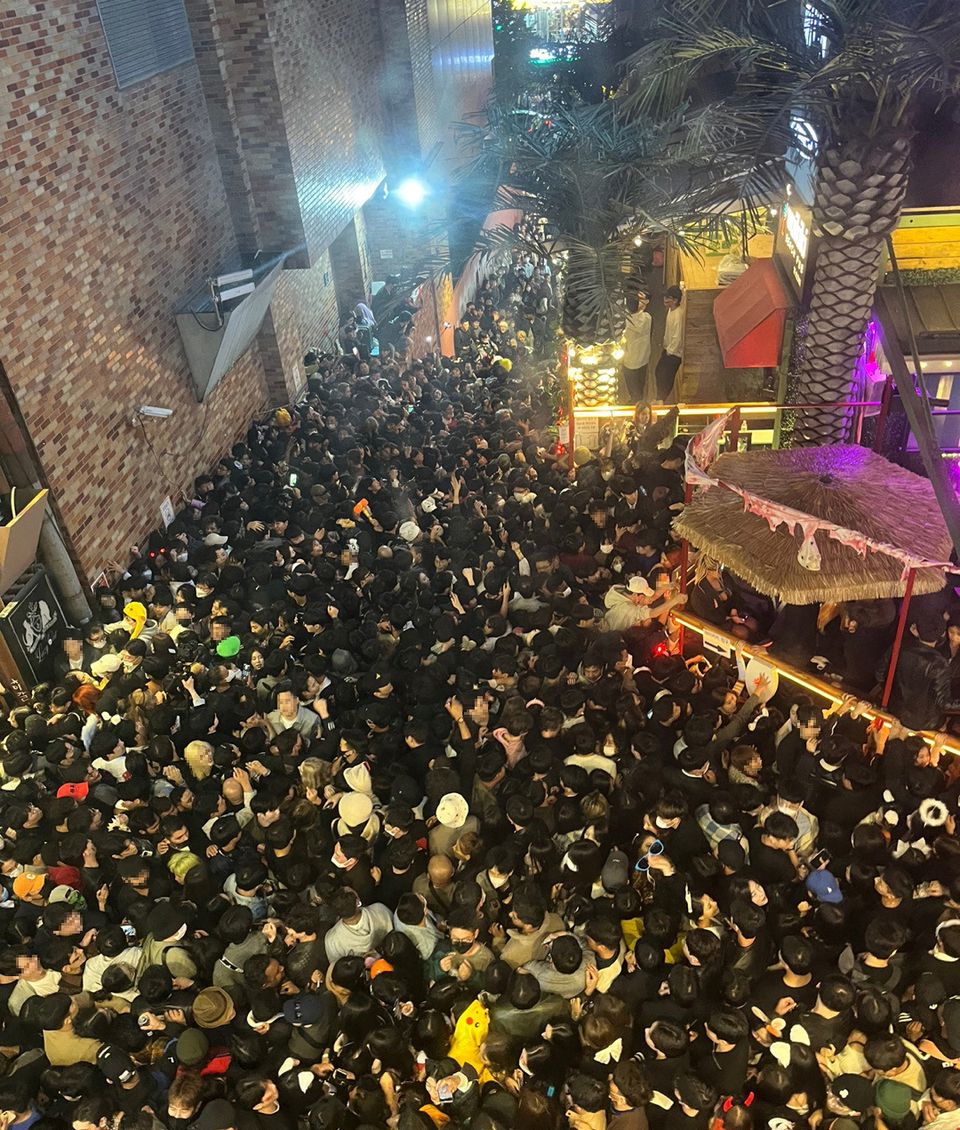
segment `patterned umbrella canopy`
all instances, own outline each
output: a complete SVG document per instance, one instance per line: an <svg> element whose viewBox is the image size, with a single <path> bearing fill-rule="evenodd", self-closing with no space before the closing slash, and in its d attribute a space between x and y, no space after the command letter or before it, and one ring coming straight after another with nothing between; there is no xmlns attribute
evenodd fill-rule
<svg viewBox="0 0 960 1130"><path fill-rule="evenodd" d="M929 481L860 446L840 445L724 454L709 466L709 476L775 504L859 534L928 561L947 561L952 545ZM815 535L820 567L814 570L797 559L804 541L802 529L773 523L760 514L746 511L743 497L726 488L700 489L674 523L674 532L720 562L759 591L792 604L847 600L866 600L901 596L905 588L903 560L881 552L858 552L857 547L835 540L821 530ZM942 569L918 568L913 592L937 592L945 583Z"/></svg>

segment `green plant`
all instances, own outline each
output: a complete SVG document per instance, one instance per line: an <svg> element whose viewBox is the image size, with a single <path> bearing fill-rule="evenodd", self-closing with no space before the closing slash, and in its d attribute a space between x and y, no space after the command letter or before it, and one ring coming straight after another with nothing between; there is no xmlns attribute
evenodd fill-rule
<svg viewBox="0 0 960 1130"><path fill-rule="evenodd" d="M686 250L691 251L740 237L740 223L723 211L701 211L696 204L701 185L716 174L717 152L705 148L697 131L684 132L679 115L656 123L626 112L623 104L613 98L597 105L539 108L491 106L483 121L463 125L460 139L470 159L462 174L467 178L495 176L498 184L497 207L518 210L540 222L539 235L502 226L483 233L483 247L498 254L519 247L551 258L563 266L562 328L566 336L583 345L619 337L624 323L626 291L636 287L637 238L667 232Z"/></svg>
<svg viewBox="0 0 960 1130"><path fill-rule="evenodd" d="M731 157L709 191L718 202L738 198L754 209L782 191L787 156L813 159L817 173L812 225L819 238L807 332L796 382L799 395L810 402L847 400L872 302L886 237L897 224L908 182L915 115L920 108L939 104L960 91L960 23L955 0L819 0L790 4L767 0L666 0L659 38L633 58L622 96L628 108L642 117L666 122L679 113L715 147L726 145ZM845 439L846 420L835 412L805 413L796 434L802 443Z"/></svg>

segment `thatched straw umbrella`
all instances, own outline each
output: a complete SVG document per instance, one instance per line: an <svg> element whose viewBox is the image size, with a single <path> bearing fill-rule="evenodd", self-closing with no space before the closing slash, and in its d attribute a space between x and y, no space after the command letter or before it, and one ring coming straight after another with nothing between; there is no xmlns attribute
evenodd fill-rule
<svg viewBox="0 0 960 1130"><path fill-rule="evenodd" d="M857 445L724 454L709 467L710 476L741 487L761 497L852 530L926 560L947 561L952 544L929 481ZM700 490L674 523L674 531L765 594L792 604L889 598L904 595L903 562L882 553L861 554L820 532L815 536L821 556L821 570L812 572L797 561L802 535L781 526L773 531L762 517L745 511L742 497L724 488ZM945 580L940 568L917 569L913 591L922 594L941 590Z"/></svg>

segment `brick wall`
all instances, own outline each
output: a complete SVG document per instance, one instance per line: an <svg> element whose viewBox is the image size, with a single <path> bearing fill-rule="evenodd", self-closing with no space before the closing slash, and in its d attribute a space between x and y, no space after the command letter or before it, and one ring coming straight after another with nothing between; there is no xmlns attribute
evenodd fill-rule
<svg viewBox="0 0 960 1130"><path fill-rule="evenodd" d="M185 0L198 59L119 93L94 0L18 0L0 13L3 184L0 217L5 249L0 267L0 355L84 568L92 577L157 523L161 499L184 488L244 431L251 417L302 387L301 355L306 346L327 344L338 327L329 245L356 216L363 289L383 266L370 260L361 209L383 178L387 110L381 100L398 40L383 44L380 5L333 0ZM219 384L204 406L197 404L172 312L179 300L205 278L256 250L291 254L258 343ZM455 37L436 33L432 5L450 9L448 28L462 27L465 14L490 0L381 0L400 7L415 122L426 141L436 137L448 108L439 97L438 77L453 65ZM170 420L131 424L135 408L144 402L171 407ZM427 63L431 44L447 44L445 63Z"/></svg>
<svg viewBox="0 0 960 1130"><path fill-rule="evenodd" d="M158 520L158 504L208 466L243 430L266 400L259 352L254 348L219 385L206 406L197 405L171 310L179 296L236 253L236 242L196 66L190 63L121 93L117 90L94 0L21 0L0 14L4 74L2 139L5 183L2 215L4 252L0 266L0 339L4 364L84 567L92 576ZM145 402L174 408L172 419L144 423L152 452L140 428L130 424L134 409Z"/></svg>
<svg viewBox="0 0 960 1130"><path fill-rule="evenodd" d="M323 252L317 259L316 264L308 270L287 271L281 276L279 289L291 295L291 300L297 316L300 338L305 352L307 348L318 347L329 350L338 330L338 310L330 260L328 252Z"/></svg>

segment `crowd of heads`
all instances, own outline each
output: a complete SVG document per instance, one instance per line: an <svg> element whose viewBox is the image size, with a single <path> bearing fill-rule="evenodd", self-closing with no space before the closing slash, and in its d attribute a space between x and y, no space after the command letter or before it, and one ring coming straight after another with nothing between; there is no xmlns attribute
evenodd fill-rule
<svg viewBox="0 0 960 1130"><path fill-rule="evenodd" d="M669 610L681 603L670 523L683 499L682 452L642 406L629 432L571 460L556 440L548 341L554 304L547 270L519 257L489 281L457 342L458 360L311 356L308 395L251 430L197 487L188 505L99 600L98 619L66 639L52 679L6 719L0 744L2 1114L3 1130L269 1130L510 1130L631 1130L960 1126L960 852L956 783L933 750L900 729L879 732L852 701L829 713L805 697L745 695L739 663L680 652ZM533 356L520 356L520 325L531 314Z"/></svg>

